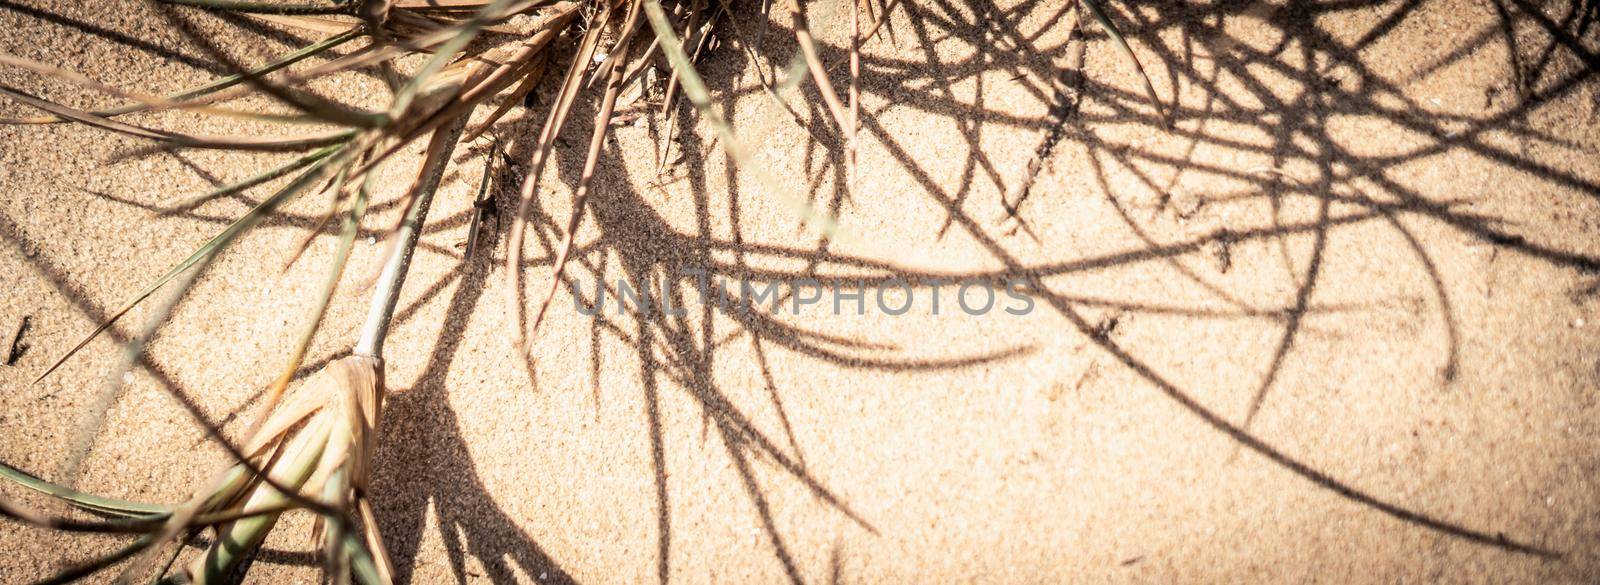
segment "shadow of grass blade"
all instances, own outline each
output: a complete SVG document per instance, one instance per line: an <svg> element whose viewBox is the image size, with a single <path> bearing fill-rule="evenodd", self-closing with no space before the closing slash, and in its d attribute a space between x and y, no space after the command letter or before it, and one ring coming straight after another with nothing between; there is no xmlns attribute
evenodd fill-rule
<svg viewBox="0 0 1600 585"><path fill-rule="evenodd" d="M244 216L234 222L179 263L138 293L101 323L98 327L50 366L33 381L37 383L47 377L95 338L122 318L126 313L181 273L194 266L213 257L233 242L238 236L252 228L283 203L307 189L320 175L329 159L323 159L312 164L311 168L274 195L264 200Z"/></svg>
<svg viewBox="0 0 1600 585"><path fill-rule="evenodd" d="M243 0L158 0L162 3L197 8L210 11L233 12L253 14L307 15L322 14L353 14L358 3L352 0L347 0L331 4L287 4L268 2L259 2Z"/></svg>
<svg viewBox="0 0 1600 585"><path fill-rule="evenodd" d="M834 218L818 210L809 203L793 195L753 160L733 132L731 127L713 107L709 91L693 66L673 30L665 12L658 0L643 0L647 17L657 36L661 39L664 51L674 69L679 72L684 93L696 107L702 117L717 133L723 150L736 161L740 168L752 174L758 182L776 194L782 202L816 225L826 238L848 237Z"/></svg>
<svg viewBox="0 0 1600 585"><path fill-rule="evenodd" d="M147 535L136 540L123 548L106 555L82 564L69 567L53 576L34 582L38 585L56 585L77 582L130 558L138 554L156 543L156 538Z"/></svg>
<svg viewBox="0 0 1600 585"><path fill-rule="evenodd" d="M289 174L332 155L344 145L331 145L320 149L281 166L269 169L234 183L220 187L200 195L194 196L176 204L159 209L158 215L165 216L186 212L210 201L245 191L262 184Z"/></svg>
<svg viewBox="0 0 1600 585"><path fill-rule="evenodd" d="M519 190L518 205L512 220L507 251L505 269L510 281L506 296L507 314L514 316L514 344L525 357L530 356L526 309L523 299L523 264L526 235L535 196L556 141L563 128L572 104L581 89L582 74L595 52L600 40L601 27L590 27L583 37L565 73L555 102L548 112L534 151L531 167L525 177ZM609 18L609 12L603 18Z"/></svg>
<svg viewBox="0 0 1600 585"><path fill-rule="evenodd" d="M591 183L604 142L609 133L614 109L622 83L623 65L632 46L624 45L616 51L623 56L621 60L612 62L606 74L608 79L607 87L594 120L594 127L584 164L575 191L571 210L565 226L558 254L552 266L552 276L550 284L534 316L529 333L530 338L536 335L543 318L557 293L565 266L570 257L587 204Z"/></svg>

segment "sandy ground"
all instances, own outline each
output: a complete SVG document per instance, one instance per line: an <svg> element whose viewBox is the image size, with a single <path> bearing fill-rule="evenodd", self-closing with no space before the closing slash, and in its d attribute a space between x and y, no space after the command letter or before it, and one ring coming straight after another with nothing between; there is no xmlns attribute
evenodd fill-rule
<svg viewBox="0 0 1600 585"><path fill-rule="evenodd" d="M1461 1L1381 6L1166 5L1114 10L1176 124L1165 130L1128 64L1091 24L1081 77L1074 72L1065 2L1010 2L980 11L938 0L909 2L864 56L859 184L847 190L843 146L812 86L783 90L795 114L760 90L759 75L781 75L795 48L781 29L766 34L759 62L748 58L763 19L744 13L704 64L724 109L778 189L733 168L703 126L677 140L668 172L654 170L666 124L655 112L614 132L570 275L591 296L597 282L668 280L687 291L686 268L722 277L868 285L867 314L832 314L831 295L797 315L708 306L685 295L686 316L631 312L584 317L565 293L556 301L529 366L514 356L504 270L506 212L473 258L462 254L487 140L462 149L436 208L388 346L390 385L374 489L383 532L407 582L882 582L1595 582L1600 579L1600 366L1595 359L1600 259L1600 42L1593 8ZM202 152L116 159L141 143L80 127L0 128L0 343L27 317L26 352L0 375L0 460L54 478L119 359L115 345L149 314L143 310L43 384L28 383L100 318L247 208L238 199L160 218L149 207L251 174L274 158ZM245 238L191 293L110 410L78 485L109 496L175 502L224 462L172 392L237 434L251 399L282 367L335 242L330 227L293 268L282 265L326 205L308 198ZM207 54L142 5L0 0L0 49L158 94L207 80ZM590 127L580 109L539 203L539 231L529 244L529 296L543 291ZM0 523L0 583L28 582L113 545ZM315 582L319 575L301 517L278 531L252 573L258 582ZM936 280L1032 278L1030 313L1005 294L981 317L953 310L957 289L940 286L941 314L931 314ZM342 289L313 355L316 365L347 351L366 301L358 282ZM247 61L286 51L296 39L202 17L193 21ZM843 4L813 3L810 15L829 62L842 60L849 36ZM388 225L417 153L388 168L369 235ZM138 120L199 133L269 132L231 121L159 115ZM517 109L501 131L520 162L545 111ZM897 278L912 288L913 309L893 317L876 308L871 287ZM839 217L843 236L827 244L792 203L801 197ZM27 75L7 71L3 82L81 106L101 103ZM356 102L378 94L375 79L356 76L318 87ZM351 278L371 274L380 246L359 243ZM497 187L502 207L514 197L515 169ZM1031 188L1019 187L1036 152L1043 163ZM1009 192L1022 223L1005 219Z"/></svg>

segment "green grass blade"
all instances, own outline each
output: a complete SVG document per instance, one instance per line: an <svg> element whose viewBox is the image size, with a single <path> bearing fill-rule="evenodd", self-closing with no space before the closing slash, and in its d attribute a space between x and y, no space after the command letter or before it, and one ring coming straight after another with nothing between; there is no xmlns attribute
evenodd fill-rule
<svg viewBox="0 0 1600 585"><path fill-rule="evenodd" d="M371 552L353 530L345 530L341 536L342 546L350 558L350 569L355 581L361 585L389 585L380 575ZM376 530L376 527L369 527L370 530Z"/></svg>
<svg viewBox="0 0 1600 585"><path fill-rule="evenodd" d="M249 551L260 545L282 514L274 511L244 518L218 527L215 540L198 566L199 573L194 575L196 583L227 583L225 577L239 560ZM310 478L328 445L329 434L333 421L332 416L323 416L310 422L286 449L283 461L270 472L284 487L297 490ZM261 483L242 506L248 511L275 510L287 505L289 497L271 486Z"/></svg>
<svg viewBox="0 0 1600 585"><path fill-rule="evenodd" d="M106 515L122 517L136 517L170 514L171 509L165 506L108 498L85 493L52 483L27 473L4 463L0 463L0 477L21 486L37 492L63 501L70 505L88 511Z"/></svg>

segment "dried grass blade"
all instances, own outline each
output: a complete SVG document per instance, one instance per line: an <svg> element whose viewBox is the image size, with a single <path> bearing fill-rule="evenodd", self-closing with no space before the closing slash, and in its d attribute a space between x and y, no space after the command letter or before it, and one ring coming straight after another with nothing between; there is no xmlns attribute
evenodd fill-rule
<svg viewBox="0 0 1600 585"><path fill-rule="evenodd" d="M473 17L460 25L454 35L436 50L432 58L416 73L412 79L397 92L390 110L392 114L397 116L406 111L421 89L427 85L434 75L446 66L454 56L464 48L474 39L481 28L489 21L491 16L507 4L510 0L495 0L492 4L474 13Z"/></svg>
<svg viewBox="0 0 1600 585"><path fill-rule="evenodd" d="M0 85L0 94L22 103L66 119L109 131L164 142L178 147L259 151L296 151L320 147L338 142L353 134L347 130L315 135L275 138L243 138L227 136L197 136L154 130L113 120L88 112L47 101L8 86Z"/></svg>
<svg viewBox="0 0 1600 585"><path fill-rule="evenodd" d="M875 19L865 35L861 36L857 43L858 48L864 46L875 38L880 28L886 24L889 20L892 12L899 4L901 0L889 0L884 8L881 16ZM829 67L829 72L838 67L843 63L836 63ZM867 4L870 9L870 0L867 0Z"/></svg>
<svg viewBox="0 0 1600 585"><path fill-rule="evenodd" d="M804 56L809 71L829 111L838 127L843 131L849 127L849 121L829 78L827 68L823 66L814 41L807 25L805 15L798 4L804 0L791 0L792 12L795 23L794 35Z"/></svg>
<svg viewBox="0 0 1600 585"><path fill-rule="evenodd" d="M572 207L564 229L562 243L552 268L552 279L530 325L529 338L535 337L546 312L558 291L565 264L569 259L586 206L591 182L604 141L609 132L611 119L622 81L624 57L621 61L613 62L608 73L608 85L596 116L594 128L581 175L575 191ZM621 50L625 55L630 48L624 46Z"/></svg>
<svg viewBox="0 0 1600 585"><path fill-rule="evenodd" d="M189 573L195 585L225 583L226 574L243 555L260 545L279 517L280 513L264 513L228 523L219 527L211 548L191 564ZM309 479L328 444L329 429L334 419L331 412L309 423L286 448L284 456L271 471L279 484L295 491ZM251 511L279 509L289 501L289 495L270 485L262 484L257 486L242 506L244 510Z"/></svg>
<svg viewBox="0 0 1600 585"><path fill-rule="evenodd" d="M581 74L597 46L602 27L592 27L586 34L566 73L556 102L549 112L534 154L534 160L520 190L519 201L510 232L506 269L511 282L507 295L508 312L516 317L514 326L516 330L514 343L524 355L528 355L526 307L522 303L523 286L522 269L526 231L533 199L556 138L565 122L570 107L581 86Z"/></svg>

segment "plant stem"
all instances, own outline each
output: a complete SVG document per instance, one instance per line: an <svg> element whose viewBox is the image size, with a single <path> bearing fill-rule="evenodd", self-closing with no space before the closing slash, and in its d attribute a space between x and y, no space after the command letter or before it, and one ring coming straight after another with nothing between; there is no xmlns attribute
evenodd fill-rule
<svg viewBox="0 0 1600 585"><path fill-rule="evenodd" d="M411 204L402 223L393 235L395 245L375 285L368 315L353 353L357 355L382 359L382 349L415 248L432 201L458 140L464 131L469 116L464 115L435 132L429 144L423 168L411 191Z"/></svg>

